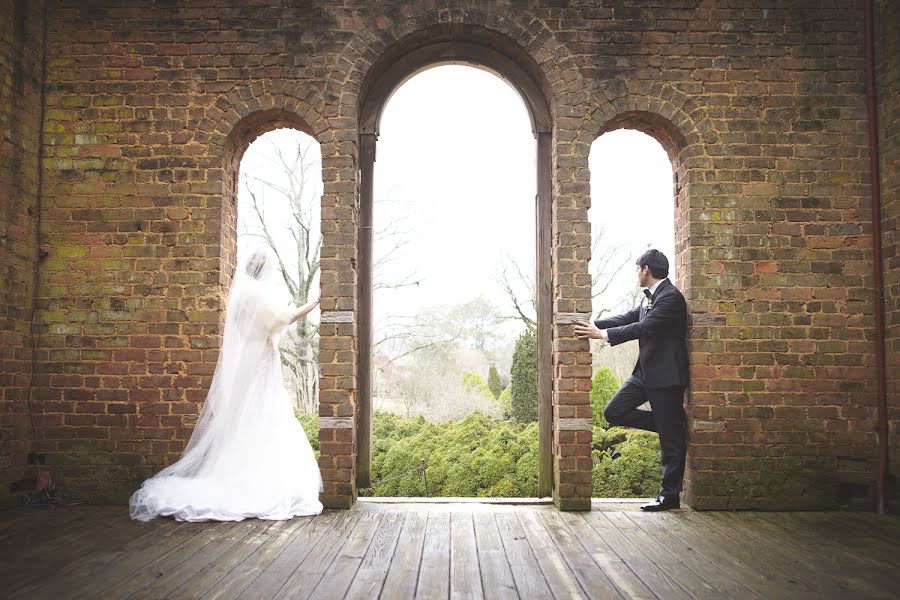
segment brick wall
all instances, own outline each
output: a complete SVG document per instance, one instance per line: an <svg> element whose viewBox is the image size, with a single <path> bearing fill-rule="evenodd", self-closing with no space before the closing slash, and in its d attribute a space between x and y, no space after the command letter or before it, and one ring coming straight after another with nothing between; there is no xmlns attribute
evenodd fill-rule
<svg viewBox="0 0 900 600"><path fill-rule="evenodd" d="M690 234L691 312L725 317L723 325L692 327L690 499L697 506L716 508L825 507L852 503L870 509L875 459L875 385L871 275L871 243L861 6L839 8L811 2L761 9L752 4L702 10L710 19L689 22L687 33L675 33L673 51L682 42L691 57L668 63L677 71L688 70L678 88L692 94L708 116L711 136L697 181L691 179Z"/></svg>
<svg viewBox="0 0 900 600"><path fill-rule="evenodd" d="M41 70L43 59L43 2L4 0L0 5L0 155L0 472L0 506L16 502L9 494L10 484L35 474L25 466L32 430L26 402L31 362L31 336L30 332L34 287L34 267L37 255L38 175L38 151L40 138Z"/></svg>
<svg viewBox="0 0 900 600"><path fill-rule="evenodd" d="M413 33L443 24L452 35L502 38L526 51L540 68L553 115L553 219L554 313L589 311L589 148L598 134L622 126L643 129L664 143L676 167L678 266L694 320L691 331L689 502L700 508L810 508L848 504L869 508L876 458L870 219L861 6L800 1L785 6L753 1L545 2L426 2L323 2L284 7L282 2L114 2L52 1L49 16L43 240L51 254L42 265L37 379L40 447L71 492L98 499L123 499L146 476L179 455L215 364L224 295L233 266L234 162L247 140L280 122L314 133L323 148L323 313L356 313L357 106L368 70L386 51ZM341 426L356 414L355 324L322 325L321 416L329 419L321 434L326 503L344 507L354 500L354 430ZM588 415L588 344L573 339L571 325L554 327L554 406L556 418ZM556 439L558 490L574 507L584 503L590 482L585 440L561 431Z"/></svg>
<svg viewBox="0 0 900 600"><path fill-rule="evenodd" d="M892 479L886 490L893 495L893 511L900 509L900 486L896 485L900 477L900 450L897 445L900 429L900 249L900 235L897 230L900 223L900 31L897 26L900 21L900 7L897 2L882 0L876 2L875 38L876 46L876 93L879 124L881 205L882 215L882 239L884 275L886 358L888 383L890 472Z"/></svg>

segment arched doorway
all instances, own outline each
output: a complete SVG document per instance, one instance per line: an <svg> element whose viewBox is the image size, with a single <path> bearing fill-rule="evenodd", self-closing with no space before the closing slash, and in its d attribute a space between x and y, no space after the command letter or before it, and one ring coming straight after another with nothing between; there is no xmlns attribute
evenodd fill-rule
<svg viewBox="0 0 900 600"><path fill-rule="evenodd" d="M536 142L536 254L539 423L539 496L544 497L552 494L552 420L551 321L552 317L551 224L551 158L552 124L546 84L536 62L513 42L498 34L446 25L413 34L394 45L371 68L363 86L359 107L359 163L360 177L358 291L359 306L358 349L357 477L357 486L371 486L372 434L372 399L371 376L372 334L372 243L374 163L381 116L390 97L404 82L423 70L445 64L464 64L489 71L509 83L522 99L528 112Z"/></svg>
<svg viewBox="0 0 900 600"><path fill-rule="evenodd" d="M625 313L639 305L644 296L635 275L635 259L650 247L661 251L669 261L668 280L680 287L674 247L675 229L673 190L673 165L664 147L656 138L630 126L626 120L622 127L603 133L593 141L589 157L591 204L589 211L592 250L589 271L592 287L592 318L599 319ZM591 396L594 428L592 438L592 498L647 498L657 496L661 481L659 436L655 433L632 428L621 429L609 424L604 416L604 409L621 386L631 375L638 359L639 343L635 340L613 346L598 340L591 340L593 378Z"/></svg>

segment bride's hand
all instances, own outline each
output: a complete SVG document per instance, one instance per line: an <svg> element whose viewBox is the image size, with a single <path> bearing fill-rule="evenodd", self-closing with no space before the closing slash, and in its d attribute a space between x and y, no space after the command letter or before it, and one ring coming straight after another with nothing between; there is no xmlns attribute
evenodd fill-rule
<svg viewBox="0 0 900 600"><path fill-rule="evenodd" d="M291 324L304 316L313 310L319 302L319 296L317 295L311 300L310 300L305 304L297 309L297 311L291 320Z"/></svg>

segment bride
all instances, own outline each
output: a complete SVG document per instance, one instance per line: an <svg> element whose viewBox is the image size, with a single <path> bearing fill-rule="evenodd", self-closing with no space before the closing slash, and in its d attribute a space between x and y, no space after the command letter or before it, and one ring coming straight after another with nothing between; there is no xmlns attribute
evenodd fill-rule
<svg viewBox="0 0 900 600"><path fill-rule="evenodd" d="M318 302L317 298L299 308L288 304L273 253L265 247L254 251L244 266L236 274L228 301L223 343L209 392L191 437L180 460L144 482L129 501L132 520L148 521L159 516L171 516L180 521L238 521L248 518L283 520L297 516L318 514L323 510L317 496L322 490L322 479L313 451L301 425L294 415L291 401L283 385L280 359L277 345L280 334L286 327L311 311Z"/></svg>

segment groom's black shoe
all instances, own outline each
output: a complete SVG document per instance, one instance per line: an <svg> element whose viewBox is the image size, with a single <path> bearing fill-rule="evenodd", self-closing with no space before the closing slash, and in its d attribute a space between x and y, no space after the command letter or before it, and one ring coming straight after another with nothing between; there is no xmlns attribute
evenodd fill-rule
<svg viewBox="0 0 900 600"><path fill-rule="evenodd" d="M676 509L680 508L680 502L678 498L668 499L663 496L659 496L651 503L641 506L641 509L645 511L652 512Z"/></svg>

